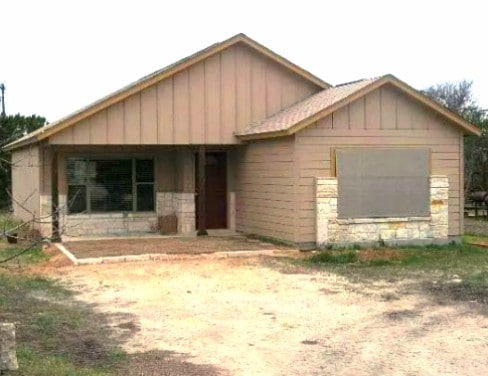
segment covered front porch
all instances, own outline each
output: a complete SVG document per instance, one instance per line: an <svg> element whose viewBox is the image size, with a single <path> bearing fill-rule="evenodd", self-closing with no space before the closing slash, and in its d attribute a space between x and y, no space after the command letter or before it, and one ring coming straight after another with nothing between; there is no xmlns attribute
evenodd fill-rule
<svg viewBox="0 0 488 376"><path fill-rule="evenodd" d="M44 165L43 174L44 188L41 193L41 215L46 218L41 225L41 232L64 238L87 236L98 236L153 233L164 234L182 234L186 235L205 234L207 229L222 229L235 230L235 191L233 175L233 154L235 146L92 146L62 146L48 145L43 148Z"/></svg>

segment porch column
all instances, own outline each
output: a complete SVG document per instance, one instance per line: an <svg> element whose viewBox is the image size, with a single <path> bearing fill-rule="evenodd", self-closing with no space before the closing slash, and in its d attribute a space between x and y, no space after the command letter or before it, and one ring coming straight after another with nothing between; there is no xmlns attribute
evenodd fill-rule
<svg viewBox="0 0 488 376"><path fill-rule="evenodd" d="M51 240L54 242L58 242L62 239L60 238L59 223L59 204L58 173L58 154L55 150L52 154L51 169L51 206L52 228L52 235Z"/></svg>
<svg viewBox="0 0 488 376"><path fill-rule="evenodd" d="M199 236L208 235L206 228L206 182L205 167L206 163L205 146L201 144L198 151L198 213L198 228L197 235Z"/></svg>

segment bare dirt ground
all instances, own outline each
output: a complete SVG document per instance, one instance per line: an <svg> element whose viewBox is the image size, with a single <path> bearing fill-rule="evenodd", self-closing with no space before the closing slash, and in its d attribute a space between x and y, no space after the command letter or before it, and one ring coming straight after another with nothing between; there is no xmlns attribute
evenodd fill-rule
<svg viewBox="0 0 488 376"><path fill-rule="evenodd" d="M131 353L168 354L180 370L184 364L188 372L173 373L166 357L164 372L155 369L153 358L151 371L144 369L151 362L142 357L138 370L123 374L144 375L188 374L255 375L440 375L488 375L488 319L469 303L442 303L417 290L410 290L410 281L392 284L386 281L369 284L356 284L336 275L289 266L268 258L236 259L213 259L195 257L195 259L82 266L69 266L61 262L45 270L79 293L77 299L92 304L99 312L111 314L113 331L125 332L124 349Z"/></svg>

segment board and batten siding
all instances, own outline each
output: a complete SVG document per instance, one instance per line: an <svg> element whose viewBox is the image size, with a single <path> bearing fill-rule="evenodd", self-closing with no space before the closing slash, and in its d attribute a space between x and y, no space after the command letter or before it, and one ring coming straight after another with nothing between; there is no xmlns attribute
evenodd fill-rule
<svg viewBox="0 0 488 376"><path fill-rule="evenodd" d="M298 132L295 139L295 151L298 173L296 182L298 195L297 199L299 223L296 242L315 242L315 217L314 178L332 176L331 161L333 149L339 147L414 147L429 148L431 152L431 174L447 175L449 179L449 236L458 236L462 234L463 224L463 164L462 160L463 136L459 128L447 123L441 118L392 87L384 86L355 101Z"/></svg>
<svg viewBox="0 0 488 376"><path fill-rule="evenodd" d="M234 133L287 107L321 90L319 87L283 66L242 44L236 44L197 63L109 107L50 137L49 144L88 145L173 145L196 144L240 144Z"/></svg>
<svg viewBox="0 0 488 376"><path fill-rule="evenodd" d="M235 205L236 221L236 229L242 232L275 238L295 242L295 230L294 211L295 207L294 196L295 183L293 155L294 141L294 136L288 137L257 141L236 149L234 156L235 166L233 174L235 181L236 201Z"/></svg>
<svg viewBox="0 0 488 376"><path fill-rule="evenodd" d="M39 219L40 209L40 182L41 158L39 150L39 146L36 145L14 150L11 157L12 165L12 192L14 192L13 203L14 216L18 219L28 222L33 220L34 218Z"/></svg>

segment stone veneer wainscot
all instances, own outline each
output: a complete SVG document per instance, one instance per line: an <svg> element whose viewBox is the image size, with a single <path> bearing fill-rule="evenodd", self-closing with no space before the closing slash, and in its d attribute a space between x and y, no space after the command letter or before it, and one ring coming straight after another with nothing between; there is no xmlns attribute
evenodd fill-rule
<svg viewBox="0 0 488 376"><path fill-rule="evenodd" d="M448 242L448 204L449 184L447 176L433 175L430 178L430 216L424 217L378 218L338 218L338 189L337 178L333 177L316 178L316 242L318 247L322 248L329 245L351 244L356 243L360 244L384 241L389 244L399 244L412 242Z"/></svg>
<svg viewBox="0 0 488 376"><path fill-rule="evenodd" d="M159 215L163 215L176 214L178 225L177 232L181 234L192 234L195 230L195 202L193 193L171 192L158 192L156 195L156 212L131 212L95 213L87 214L83 213L77 214L67 214L67 200L66 195L59 195L59 222L61 235L69 236L123 234L128 233L141 233L151 231L157 223ZM44 216L40 229L43 236L50 236L52 228L51 217L51 198L48 194L41 196L41 215Z"/></svg>

